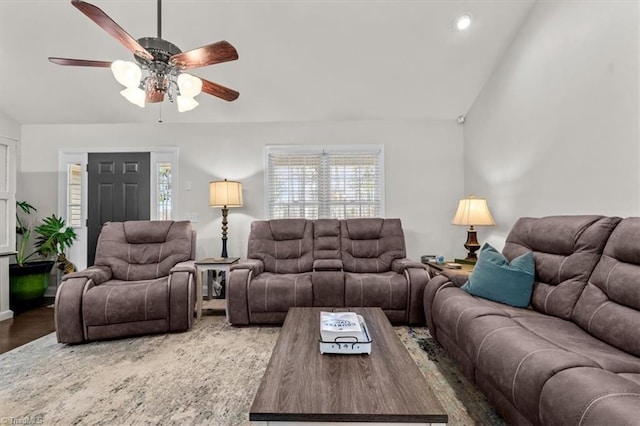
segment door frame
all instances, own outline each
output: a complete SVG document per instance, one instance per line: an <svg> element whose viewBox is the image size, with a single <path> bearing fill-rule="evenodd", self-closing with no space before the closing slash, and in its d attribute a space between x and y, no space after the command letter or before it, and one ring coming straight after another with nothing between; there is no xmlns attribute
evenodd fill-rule
<svg viewBox="0 0 640 426"><path fill-rule="evenodd" d="M82 170L82 186L81 227L73 227L78 237L77 241L68 249L67 258L77 266L78 270L85 269L87 264L87 253L88 229L86 225L87 221L88 179L88 173L87 169L89 153L150 152L150 219L155 221L158 217L157 203L152 201L158 199L158 186L157 171L158 163L171 162L172 201L171 211L173 220L177 220L179 217L179 148L175 146L167 147L102 147L80 148L59 148L58 161L58 215L66 219L67 215L67 179L67 163L80 163Z"/></svg>

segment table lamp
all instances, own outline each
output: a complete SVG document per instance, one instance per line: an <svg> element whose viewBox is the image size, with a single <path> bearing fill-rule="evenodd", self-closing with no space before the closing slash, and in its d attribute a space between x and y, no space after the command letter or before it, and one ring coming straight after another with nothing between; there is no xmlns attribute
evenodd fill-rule
<svg viewBox="0 0 640 426"><path fill-rule="evenodd" d="M477 238L477 234L474 226L490 226L496 224L489 210L486 199L482 198L476 198L473 194L468 197L459 201L458 208L451 224L458 225L469 226L467 236L467 240L464 246L469 252L464 262L475 263L477 259L476 251L480 248Z"/></svg>
<svg viewBox="0 0 640 426"><path fill-rule="evenodd" d="M228 208L235 207L242 207L243 203L242 196L242 183L235 181L229 181L226 179L223 181L214 181L210 182L210 199L209 204L212 208L216 207L222 209L222 250L221 257L226 258L228 257L227 250L227 223Z"/></svg>

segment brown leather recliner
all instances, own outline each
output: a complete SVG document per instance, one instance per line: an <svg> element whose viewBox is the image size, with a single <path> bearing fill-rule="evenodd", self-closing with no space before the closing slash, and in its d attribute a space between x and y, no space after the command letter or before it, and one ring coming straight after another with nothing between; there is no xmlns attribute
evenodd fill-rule
<svg viewBox="0 0 640 426"><path fill-rule="evenodd" d="M98 240L94 265L82 271L66 275L58 289L55 302L55 323L58 342L63 343L80 343L85 341L106 339L145 334L187 330L191 327L195 306L195 232L188 221L130 221L126 222L110 222L104 225Z"/></svg>

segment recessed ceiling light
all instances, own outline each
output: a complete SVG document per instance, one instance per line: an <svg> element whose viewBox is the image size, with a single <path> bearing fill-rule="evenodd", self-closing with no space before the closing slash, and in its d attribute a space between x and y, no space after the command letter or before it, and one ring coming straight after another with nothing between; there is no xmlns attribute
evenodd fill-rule
<svg viewBox="0 0 640 426"><path fill-rule="evenodd" d="M466 30L471 24L471 15L469 14L464 14L456 18L455 23L455 28L460 31Z"/></svg>

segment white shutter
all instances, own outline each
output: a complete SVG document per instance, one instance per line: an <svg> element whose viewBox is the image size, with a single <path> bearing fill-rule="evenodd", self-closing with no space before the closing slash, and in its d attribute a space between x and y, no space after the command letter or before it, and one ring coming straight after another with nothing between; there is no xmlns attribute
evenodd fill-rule
<svg viewBox="0 0 640 426"><path fill-rule="evenodd" d="M16 170L15 168L16 156L15 152L16 148L16 141L5 138L0 136L0 254L7 253L15 251L15 196L16 187L15 178Z"/></svg>
<svg viewBox="0 0 640 426"><path fill-rule="evenodd" d="M66 224L74 228L78 228L82 226L82 165L78 163L69 163L67 166L67 217Z"/></svg>
<svg viewBox="0 0 640 426"><path fill-rule="evenodd" d="M267 155L267 171L265 196L267 200L268 217L272 219L291 218L305 218L314 219L319 218L318 179L321 157L320 153L284 153L272 152Z"/></svg>
<svg viewBox="0 0 640 426"><path fill-rule="evenodd" d="M384 189L383 150L381 146L339 147L321 147L290 146L286 147L266 147L265 200L267 215L269 219L290 218L337 218L380 217L384 214L383 197Z"/></svg>
<svg viewBox="0 0 640 426"><path fill-rule="evenodd" d="M328 210L327 217L343 219L365 217L381 217L382 185L382 175L380 150L376 152L341 152L329 154L327 160L327 172L326 186L328 190L326 195Z"/></svg>

